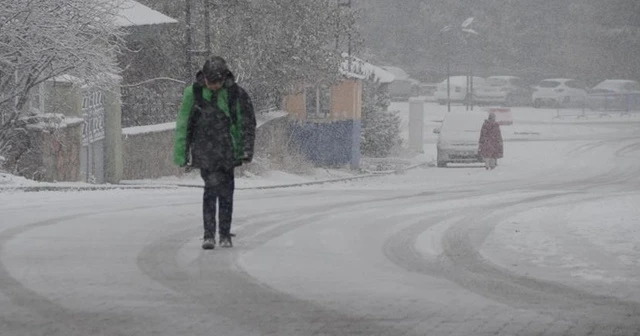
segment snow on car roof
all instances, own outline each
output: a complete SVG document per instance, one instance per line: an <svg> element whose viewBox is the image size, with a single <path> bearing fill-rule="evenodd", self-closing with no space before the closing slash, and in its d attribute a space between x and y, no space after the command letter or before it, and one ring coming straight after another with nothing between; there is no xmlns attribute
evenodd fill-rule
<svg viewBox="0 0 640 336"><path fill-rule="evenodd" d="M569 81L574 80L576 79L564 78L552 78L548 79L545 79L541 81L552 81L561 82L563 83Z"/></svg>
<svg viewBox="0 0 640 336"><path fill-rule="evenodd" d="M443 128L450 130L460 130L464 129L475 130L481 130L478 126L482 124L487 117L489 113L478 111L466 111L464 112L451 112L446 114L443 123Z"/></svg>
<svg viewBox="0 0 640 336"><path fill-rule="evenodd" d="M501 76L491 76L486 79L490 79L492 78L496 79L508 79L519 78L521 77L513 76L505 76L499 75Z"/></svg>
<svg viewBox="0 0 640 336"><path fill-rule="evenodd" d="M468 76L451 76L449 80L453 83L466 83L467 77ZM474 75L473 80L476 82L480 82L480 83L485 81L485 79L481 77L475 76ZM447 79L446 78L440 83L446 83Z"/></svg>

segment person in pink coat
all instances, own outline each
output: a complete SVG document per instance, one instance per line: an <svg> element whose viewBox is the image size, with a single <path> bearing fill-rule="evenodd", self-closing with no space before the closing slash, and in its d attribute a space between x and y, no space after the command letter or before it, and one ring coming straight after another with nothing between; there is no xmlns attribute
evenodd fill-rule
<svg viewBox="0 0 640 336"><path fill-rule="evenodd" d="M503 141L499 124L496 121L495 113L490 113L488 119L483 124L481 131L479 143L479 155L485 160L485 166L487 170L493 170L497 165L497 160L503 157Z"/></svg>

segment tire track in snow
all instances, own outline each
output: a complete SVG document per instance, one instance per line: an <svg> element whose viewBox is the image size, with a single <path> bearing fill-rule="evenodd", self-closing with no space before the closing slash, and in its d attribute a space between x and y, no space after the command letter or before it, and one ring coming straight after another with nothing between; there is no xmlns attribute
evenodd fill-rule
<svg viewBox="0 0 640 336"><path fill-rule="evenodd" d="M471 215L466 216L450 225L442 238L443 255L436 259L426 258L422 253L416 250L417 240L421 234L441 221L456 216L445 214L432 214L419 223L406 228L390 238L383 247L387 258L408 271L444 278L485 297L518 308L529 309L565 320L570 320L575 324L589 324L593 327L593 323L615 325L622 323L626 331L634 330L640 326L636 318L640 312L640 303L621 300L613 297L593 294L587 291L549 281L545 281L516 274L494 265L479 254L478 249L503 216L520 210L511 209L525 204L529 207L538 203L574 195L574 193L565 193L521 199L517 201L501 203L491 207L477 207L464 210L471 211ZM596 199L599 197L590 197L587 199ZM570 205L573 200L566 200Z"/></svg>

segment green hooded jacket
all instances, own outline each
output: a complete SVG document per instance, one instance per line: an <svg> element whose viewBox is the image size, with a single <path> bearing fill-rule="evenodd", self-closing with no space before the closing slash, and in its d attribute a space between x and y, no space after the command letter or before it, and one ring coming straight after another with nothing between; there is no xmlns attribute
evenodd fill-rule
<svg viewBox="0 0 640 336"><path fill-rule="evenodd" d="M181 167L191 164L195 168L206 168L210 169L225 157L233 156L233 166L239 165L243 162L250 162L253 157L256 124L254 110L248 94L234 82L215 92L196 82L184 89L183 98L176 125L174 152L174 163ZM223 112L229 120L206 125L198 124L208 122L205 114L212 114L214 110ZM219 152L224 150L222 145L226 136L225 134L220 134L218 126L223 127L229 127L225 130L230 134L233 153L220 154ZM200 90L202 101L198 103L198 90ZM217 96L216 105L212 101L213 96Z"/></svg>

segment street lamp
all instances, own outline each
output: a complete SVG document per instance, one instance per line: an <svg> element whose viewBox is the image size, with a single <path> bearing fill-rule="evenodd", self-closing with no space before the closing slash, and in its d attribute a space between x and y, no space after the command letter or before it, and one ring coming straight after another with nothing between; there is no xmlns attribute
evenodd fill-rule
<svg viewBox="0 0 640 336"><path fill-rule="evenodd" d="M473 111L474 106L473 103L473 95L474 91L473 82L473 59L470 48L469 39L470 37L479 35L476 31L471 28L470 27L475 18L471 17L464 21L461 25L461 33L463 37L465 44L467 47L467 54L469 65L469 73L467 77L467 90L466 109Z"/></svg>

